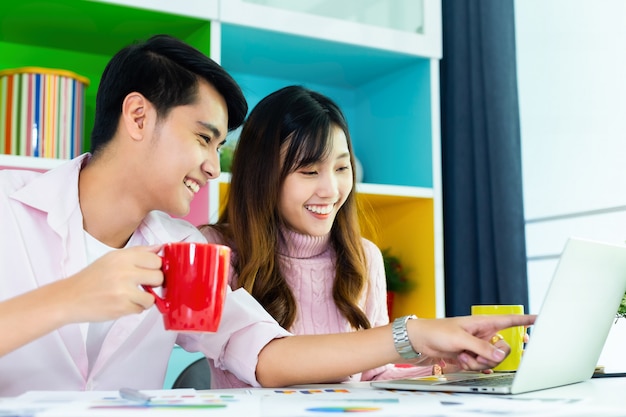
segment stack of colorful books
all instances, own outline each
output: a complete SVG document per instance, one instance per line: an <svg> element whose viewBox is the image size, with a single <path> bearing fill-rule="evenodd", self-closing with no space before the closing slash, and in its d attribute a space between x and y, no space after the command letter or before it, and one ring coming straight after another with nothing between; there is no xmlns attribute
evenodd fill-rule
<svg viewBox="0 0 626 417"><path fill-rule="evenodd" d="M70 71L35 67L20 68L0 71L0 153L27 156L68 159L78 156L82 151L84 125L85 91L89 84L89 80Z"/></svg>

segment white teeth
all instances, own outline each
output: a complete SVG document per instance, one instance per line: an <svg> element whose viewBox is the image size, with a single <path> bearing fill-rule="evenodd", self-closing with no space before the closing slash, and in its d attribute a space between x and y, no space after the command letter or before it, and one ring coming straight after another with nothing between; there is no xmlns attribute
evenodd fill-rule
<svg viewBox="0 0 626 417"><path fill-rule="evenodd" d="M329 204L331 205L321 206L318 205L314 206L304 206L307 210L317 214L323 214L323 215L331 213L334 206L333 204Z"/></svg>
<svg viewBox="0 0 626 417"><path fill-rule="evenodd" d="M199 184L194 181L189 179L185 179L184 183L193 193L197 193L198 192L200 188Z"/></svg>

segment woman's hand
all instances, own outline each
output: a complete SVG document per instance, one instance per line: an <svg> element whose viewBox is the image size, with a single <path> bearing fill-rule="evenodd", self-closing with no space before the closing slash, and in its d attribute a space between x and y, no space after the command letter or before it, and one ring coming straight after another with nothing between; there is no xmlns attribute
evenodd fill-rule
<svg viewBox="0 0 626 417"><path fill-rule="evenodd" d="M533 324L536 316L532 315L494 315L490 316L469 316L440 319L428 319L408 320L407 329L411 343L415 350L422 353L422 359L418 361L418 365L432 364L447 365L445 371L460 370L484 371L496 366L510 353L510 347L505 341L499 338L493 339L501 329L516 326L529 326Z"/></svg>

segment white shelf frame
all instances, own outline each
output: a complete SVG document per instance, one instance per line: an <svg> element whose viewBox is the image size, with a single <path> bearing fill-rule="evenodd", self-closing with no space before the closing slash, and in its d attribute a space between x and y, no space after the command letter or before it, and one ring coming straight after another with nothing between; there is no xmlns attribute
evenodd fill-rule
<svg viewBox="0 0 626 417"><path fill-rule="evenodd" d="M52 169L67 161L64 159L48 158L24 156L10 155L0 154L0 168L10 168L44 170Z"/></svg>
<svg viewBox="0 0 626 417"><path fill-rule="evenodd" d="M340 41L345 43L423 57L442 58L441 0L424 0L424 11L425 33L413 33L338 19L270 7L237 0L221 0L220 5L219 16L218 20L222 22L272 31L277 31L312 38L334 41Z"/></svg>

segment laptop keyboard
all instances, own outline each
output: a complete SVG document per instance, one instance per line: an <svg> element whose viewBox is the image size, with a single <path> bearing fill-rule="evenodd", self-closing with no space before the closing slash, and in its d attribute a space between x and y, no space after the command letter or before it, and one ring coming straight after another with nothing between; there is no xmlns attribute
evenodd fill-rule
<svg viewBox="0 0 626 417"><path fill-rule="evenodd" d="M446 383L446 385L467 386L481 386L486 387L505 386L511 384L515 375L514 373L509 373L486 378L479 378L463 380L451 381Z"/></svg>

